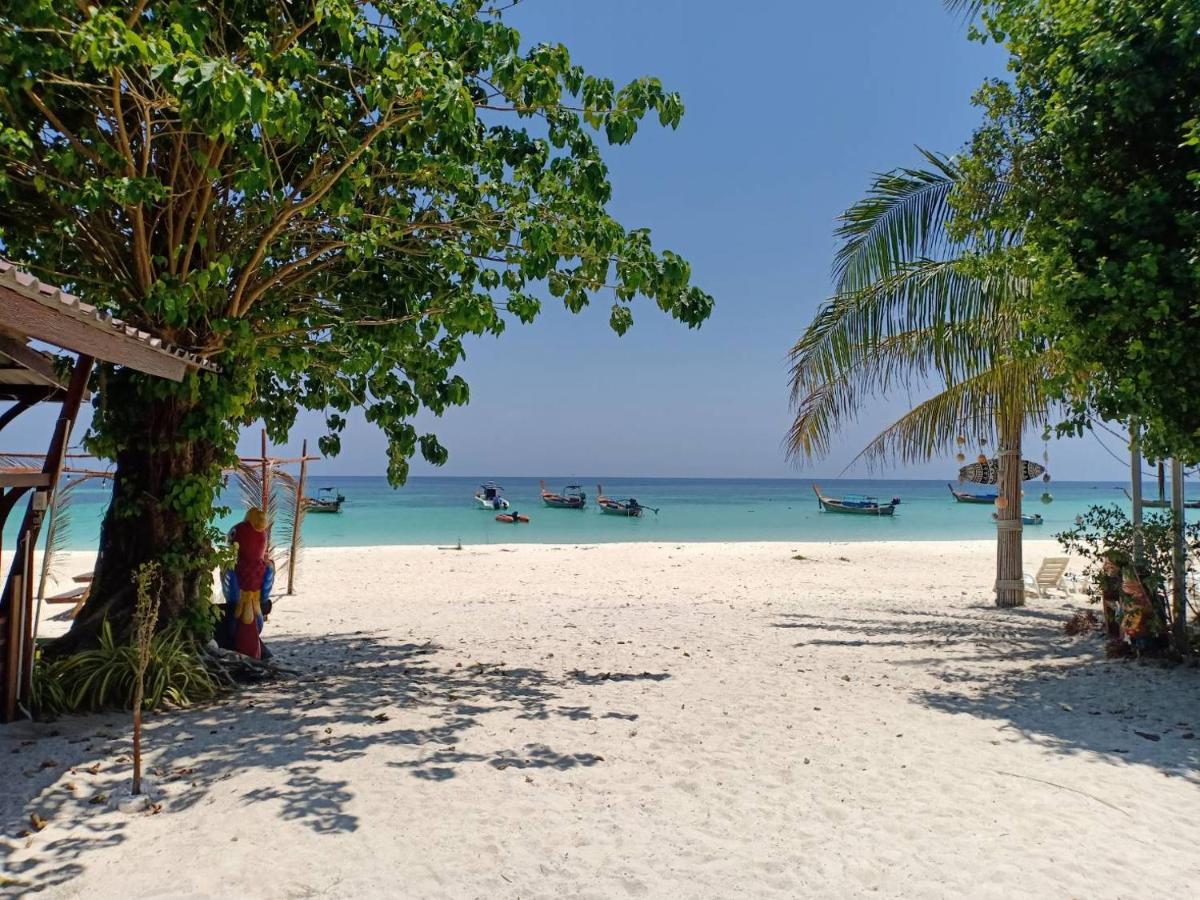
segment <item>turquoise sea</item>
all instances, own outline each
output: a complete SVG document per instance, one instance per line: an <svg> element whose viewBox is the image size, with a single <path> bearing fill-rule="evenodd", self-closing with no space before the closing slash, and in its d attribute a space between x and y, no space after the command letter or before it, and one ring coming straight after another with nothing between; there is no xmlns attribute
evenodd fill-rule
<svg viewBox="0 0 1200 900"><path fill-rule="evenodd" d="M819 482L830 496L862 492L886 500L897 495L903 500L894 518L872 518L820 513L809 479L693 479L596 477L547 479L548 489L558 490L571 480L584 484L590 503L585 510L550 509L541 504L537 478L494 476L515 509L532 518L529 524L512 525L495 522L493 512L477 508L472 495L484 477L413 477L405 487L394 491L382 477L329 477L312 479L310 493L329 485L348 498L340 515L307 515L303 528L306 546L357 546L395 544L582 543L626 541L840 541L986 539L994 535L991 506L956 504L944 481L823 479ZM1130 505L1119 482L1055 482L1049 486L1055 500L1047 506L1040 502L1042 482L1029 483L1026 509L1044 515L1044 525L1027 528L1026 536L1051 538L1090 506L1116 503L1128 511ZM68 544L75 549L94 548L108 492L82 485L73 508ZM594 503L596 481L602 482L609 497L636 497L643 505L660 509L635 520L602 515ZM225 502L234 507L238 499L231 491ZM1156 489L1147 482L1148 495Z"/></svg>

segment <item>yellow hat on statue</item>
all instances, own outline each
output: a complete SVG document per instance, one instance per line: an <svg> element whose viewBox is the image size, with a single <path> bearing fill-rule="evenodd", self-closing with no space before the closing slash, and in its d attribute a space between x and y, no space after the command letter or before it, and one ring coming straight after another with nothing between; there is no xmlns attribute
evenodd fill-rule
<svg viewBox="0 0 1200 900"><path fill-rule="evenodd" d="M267 517L264 511L259 508L252 508L246 512L245 521L251 525L256 531L264 531L267 526Z"/></svg>

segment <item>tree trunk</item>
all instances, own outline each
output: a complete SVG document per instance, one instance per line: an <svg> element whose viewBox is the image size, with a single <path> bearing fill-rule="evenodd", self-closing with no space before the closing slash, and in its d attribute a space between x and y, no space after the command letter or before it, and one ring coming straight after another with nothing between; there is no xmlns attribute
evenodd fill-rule
<svg viewBox="0 0 1200 900"><path fill-rule="evenodd" d="M998 485L998 497L1005 501L997 503L997 551L996 606L1003 608L1022 606L1025 601L1022 548L1022 431L1020 421L1004 418L1000 422L1000 435Z"/></svg>
<svg viewBox="0 0 1200 900"><path fill-rule="evenodd" d="M49 646L52 655L66 655L96 645L103 621L108 620L122 643L129 636L136 600L133 576L144 563L155 561L161 565L162 588L159 629L210 600L213 558L209 526L221 477L220 454L214 441L195 435L218 435L229 426L222 422L209 423L204 401L177 385L151 385L145 376L110 377L104 399L109 408L97 412L102 441L112 441L115 464L112 501L102 524L99 551L89 597L68 633Z"/></svg>

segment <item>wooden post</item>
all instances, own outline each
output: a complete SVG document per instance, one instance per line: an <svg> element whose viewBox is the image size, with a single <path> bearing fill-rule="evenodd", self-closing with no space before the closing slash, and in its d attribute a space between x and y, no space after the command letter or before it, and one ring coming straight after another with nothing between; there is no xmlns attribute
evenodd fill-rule
<svg viewBox="0 0 1200 900"><path fill-rule="evenodd" d="M307 461L307 439L302 442L302 450L299 474L295 493L291 542L288 564L288 576L287 595L294 595L294 581L302 520L304 515L304 503Z"/></svg>
<svg viewBox="0 0 1200 900"><path fill-rule="evenodd" d="M261 454L260 467L261 475L260 479L261 487L261 507L267 518L267 547L271 547L271 533L273 524L270 513L270 471L267 453L268 448L266 431L264 427L261 431Z"/></svg>
<svg viewBox="0 0 1200 900"><path fill-rule="evenodd" d="M1182 655L1188 655L1188 646L1186 621L1187 611L1187 588L1186 584L1187 562L1187 553L1185 527L1184 467L1180 459L1176 458L1171 461L1172 519L1173 544L1172 549L1173 573L1173 641L1176 651Z"/></svg>
<svg viewBox="0 0 1200 900"><path fill-rule="evenodd" d="M15 717L19 699L28 697L33 664L32 603L32 547L36 544L45 506L38 502L38 496L44 497L55 488L61 478L65 455L73 425L83 398L94 361L93 357L80 354L73 369L67 393L63 400L50 444L44 460L39 484L30 500L19 529L17 549L0 600L0 606L8 607L10 643L7 648L5 694L0 712L6 721Z"/></svg>
<svg viewBox="0 0 1200 900"><path fill-rule="evenodd" d="M1023 481L1021 426L1021 419L1004 414L1000 419L1000 442L998 462L998 497L1007 501L1002 508L997 507L997 557L996 606L1003 608L1023 606L1025 602L1022 549L1022 512L1021 493Z"/></svg>
<svg viewBox="0 0 1200 900"><path fill-rule="evenodd" d="M1134 562L1139 571L1144 559L1143 536L1143 507L1142 458L1140 446L1140 425L1135 421L1131 426L1131 488Z"/></svg>

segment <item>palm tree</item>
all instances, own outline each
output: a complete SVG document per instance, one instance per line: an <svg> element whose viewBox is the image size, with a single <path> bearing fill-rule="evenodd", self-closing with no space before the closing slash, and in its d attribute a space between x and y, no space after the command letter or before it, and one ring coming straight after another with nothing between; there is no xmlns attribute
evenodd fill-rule
<svg viewBox="0 0 1200 900"><path fill-rule="evenodd" d="M1014 253L1020 235L983 229L962 239L950 234L964 190L964 173L955 161L925 152L926 169L901 169L877 177L865 199L852 206L841 218L837 234L844 241L835 262L836 290L790 353L793 403L797 415L786 440L793 459L824 455L838 426L856 418L863 400L897 390L935 390L934 394L880 432L859 455L868 462L925 460L966 441L995 441L999 454L997 605L1012 606L1023 604L1021 541L1021 434L1028 425L1045 421L1048 410L1043 387L1056 362L1051 350L1028 347L1020 326L1029 284L1019 275ZM1001 204L1004 192L998 184L982 203Z"/></svg>

